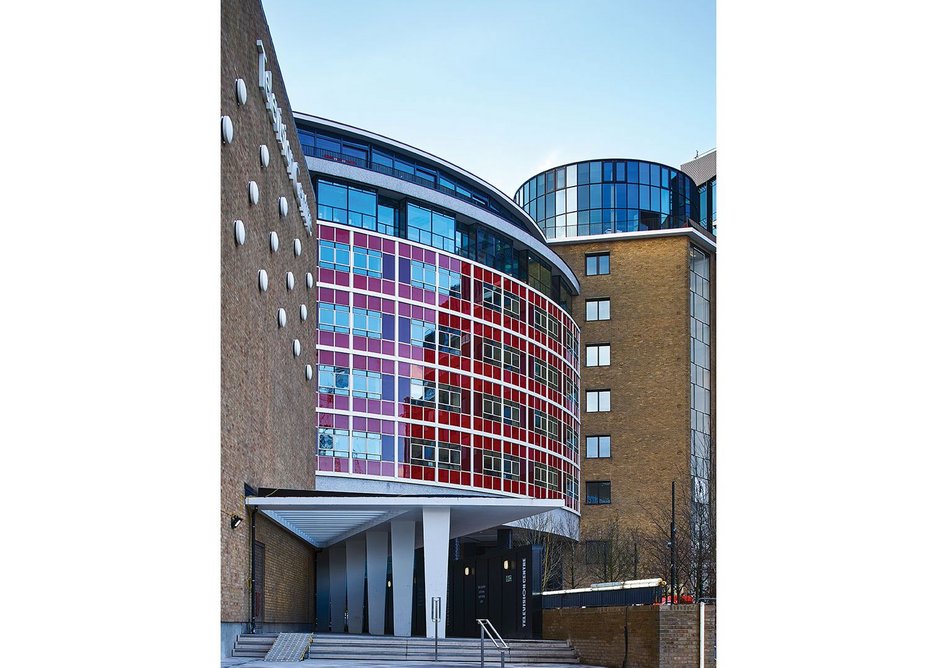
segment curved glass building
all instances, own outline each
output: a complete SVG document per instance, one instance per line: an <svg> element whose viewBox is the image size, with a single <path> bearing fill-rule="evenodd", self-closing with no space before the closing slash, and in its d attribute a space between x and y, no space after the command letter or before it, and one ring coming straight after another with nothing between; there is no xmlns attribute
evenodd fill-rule
<svg viewBox="0 0 937 668"><path fill-rule="evenodd" d="M698 189L692 179L684 172L656 162L620 159L606 159L573 163L545 171L531 178L517 190L514 199L537 223L547 239L568 239L594 235L683 228L700 223Z"/></svg>
<svg viewBox="0 0 937 668"><path fill-rule="evenodd" d="M579 514L579 328L568 312L570 297L580 291L577 277L549 246L533 220L503 193L476 177L432 155L382 136L323 119L296 113L297 128L317 194L319 240L318 289L318 330L317 489L408 492L418 485L480 493L544 499L562 499L567 510Z"/></svg>

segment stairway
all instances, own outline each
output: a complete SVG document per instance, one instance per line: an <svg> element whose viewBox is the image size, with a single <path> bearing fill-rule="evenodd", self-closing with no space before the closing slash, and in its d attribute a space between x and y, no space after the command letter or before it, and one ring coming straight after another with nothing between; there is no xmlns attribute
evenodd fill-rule
<svg viewBox="0 0 937 668"><path fill-rule="evenodd" d="M426 638L317 633L306 655L307 659L336 659L369 661L385 660L432 661L434 657L434 639ZM575 651L566 641L505 639L511 650L505 656L505 663L548 663L579 664L579 659ZM479 639L467 638L447 638L439 640L439 660L455 662L478 662L480 655ZM274 642L276 634L238 635L232 656L263 658ZM500 665L501 654L486 638L485 649L485 661L495 667Z"/></svg>

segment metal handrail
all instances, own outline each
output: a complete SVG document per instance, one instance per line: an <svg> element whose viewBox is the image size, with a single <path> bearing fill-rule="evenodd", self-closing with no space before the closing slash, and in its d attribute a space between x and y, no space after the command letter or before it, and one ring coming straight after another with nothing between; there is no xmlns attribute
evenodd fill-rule
<svg viewBox="0 0 937 668"><path fill-rule="evenodd" d="M479 624L481 629L480 636L480 662L481 668L484 668L485 663L484 656L484 642L486 633L501 656L501 668L504 668L505 660L505 652L509 652L510 648L500 635L489 619L475 619Z"/></svg>

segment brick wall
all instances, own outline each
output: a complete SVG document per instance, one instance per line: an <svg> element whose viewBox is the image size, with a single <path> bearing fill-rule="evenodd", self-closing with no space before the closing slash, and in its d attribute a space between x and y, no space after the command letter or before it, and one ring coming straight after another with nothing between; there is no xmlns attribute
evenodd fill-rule
<svg viewBox="0 0 937 668"><path fill-rule="evenodd" d="M314 592L315 575L314 550L308 544L285 531L265 517L257 515L255 538L265 546L264 624L287 623L312 624L315 612Z"/></svg>
<svg viewBox="0 0 937 668"><path fill-rule="evenodd" d="M577 273L581 278L582 294L572 300L571 311L582 331L583 366L582 371L582 493L585 498L585 481L611 480L611 505L582 505L582 536L588 538L590 530L612 518L621 518L627 527L651 529L650 516L664 508L669 522L670 480L689 480L690 359L689 354L689 240L680 235L657 238L601 239L584 243L555 243L550 245ZM611 434L611 458L585 459L586 436ZM585 413L587 390L611 389L611 411L606 413ZM585 303L587 299L610 297L611 320L585 322ZM588 344L610 344L611 366L586 368L585 349ZM600 252L610 253L610 274L585 277L585 255ZM664 574L641 571L638 577L652 577Z"/></svg>
<svg viewBox="0 0 937 668"><path fill-rule="evenodd" d="M672 607L642 606L545 610L543 614L543 638L548 639L568 640L575 647L583 663L611 668L696 668L699 664L699 622L700 608L697 604ZM705 666L715 668L715 640L716 606L706 606L705 627L706 644L705 655Z"/></svg>
<svg viewBox="0 0 937 668"><path fill-rule="evenodd" d="M262 39L278 105L282 107L295 160L303 161L289 103L262 8L259 0L234 0L221 3L220 113L233 119L234 140L222 145L219 128L216 136L220 146L221 194L219 227L221 296L221 428L220 475L221 622L249 622L250 537L248 516L244 503L244 485L305 490L314 489L314 461L313 452L315 380L305 381L304 364L315 364L315 322L317 310L314 290L306 288L305 273L316 271L316 239L305 230L299 214L299 206L285 168L258 83L259 72L256 42ZM311 209L315 211L314 193L308 172L302 165L298 173ZM244 246L236 245L232 222L241 218L247 230ZM246 104L237 103L235 80L244 79L248 91ZM248 181L257 182L260 202L252 206L248 200ZM257 275L261 268L269 275L269 290L259 292ZM277 253L270 252L269 232L276 231L281 245ZM267 145L271 159L265 169L260 163L260 145ZM276 309L286 309L287 327L277 328ZM288 216L279 216L278 197L285 196L289 204ZM240 515L246 519L236 531L230 528L230 515ZM306 564L296 563L296 577L309 577ZM299 339L302 349L299 357L292 356L292 339ZM295 288L287 291L286 272L294 274ZM293 239L301 240L301 255L294 256ZM308 320L300 321L300 304L307 306ZM274 583L273 571L267 571L268 587ZM296 611L292 603L288 605L290 616ZM186 221L193 226L207 221Z"/></svg>

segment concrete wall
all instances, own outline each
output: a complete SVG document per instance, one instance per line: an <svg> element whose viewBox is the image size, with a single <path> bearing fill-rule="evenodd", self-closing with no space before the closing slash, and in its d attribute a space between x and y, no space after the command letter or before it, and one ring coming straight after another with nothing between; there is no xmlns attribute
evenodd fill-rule
<svg viewBox="0 0 937 668"><path fill-rule="evenodd" d="M222 633L229 634L250 622L250 520L244 504L244 486L309 490L314 488L314 413L316 381L304 379L304 364L315 364L315 291L306 287L305 272L315 272L317 245L300 220L298 201L284 165L259 86L257 39L263 41L277 102L282 109L295 159L302 161L300 146L272 40L259 0L242 0L221 3L220 113L233 119L234 141L223 145L218 132L221 156L221 192L219 229L221 289L221 416L220 489L221 609ZM310 552L282 530L258 517L258 540L266 543L266 610L269 621L312 624L310 584L314 576ZM299 176L311 208L315 212L314 192L307 170L300 168ZM241 218L246 228L246 243L237 246L232 223ZM240 77L247 85L247 101L242 105L237 101L235 82ZM260 195L257 205L248 201L248 181L256 181ZM269 290L258 291L258 270L265 269L269 278ZM260 145L267 145L271 157L266 169L260 163ZM276 231L280 241L279 252L270 252L269 232ZM277 327L276 312L281 307L287 311L287 327ZM279 215L278 197L287 197L288 215ZM232 514L245 518L236 530L229 525ZM286 272L294 274L295 288L287 291ZM292 340L299 339L302 353L294 358ZM303 251L296 257L292 240L300 239ZM308 321L300 321L300 304L308 308ZM187 225L205 225L208 221L178 221Z"/></svg>
<svg viewBox="0 0 937 668"><path fill-rule="evenodd" d="M683 605L674 607L644 606L545 610L543 614L543 638L548 639L567 640L575 647L583 663L614 668L697 668L699 664L699 627L700 605ZM716 606L707 604L705 614L705 667L715 667L715 640ZM627 658L626 653L626 629L627 633Z"/></svg>

